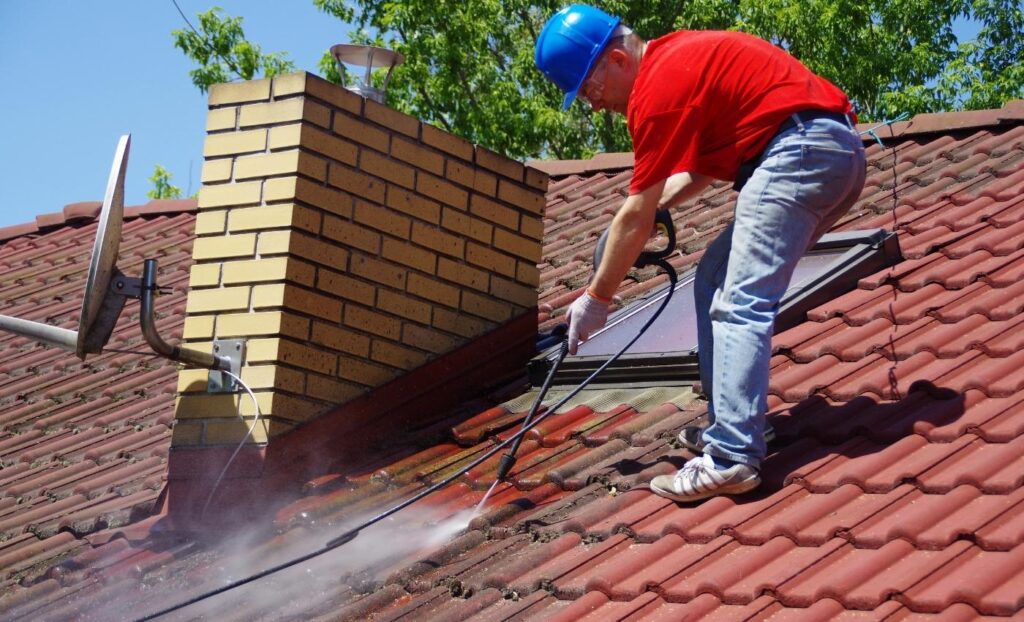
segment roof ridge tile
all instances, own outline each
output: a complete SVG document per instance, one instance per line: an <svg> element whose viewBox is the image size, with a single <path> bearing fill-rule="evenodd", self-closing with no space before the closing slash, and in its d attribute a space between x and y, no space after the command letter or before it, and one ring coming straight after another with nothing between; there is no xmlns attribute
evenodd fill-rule
<svg viewBox="0 0 1024 622"><path fill-rule="evenodd" d="M0 228L0 245L15 239L35 234L43 234L71 224L78 226L90 224L99 218L101 203L94 201L87 201L67 204L62 211L37 216L33 222L8 226ZM184 213L194 213L198 211L196 199L189 198L185 199L154 199L144 204L124 207L124 219L128 220L146 216L169 215Z"/></svg>

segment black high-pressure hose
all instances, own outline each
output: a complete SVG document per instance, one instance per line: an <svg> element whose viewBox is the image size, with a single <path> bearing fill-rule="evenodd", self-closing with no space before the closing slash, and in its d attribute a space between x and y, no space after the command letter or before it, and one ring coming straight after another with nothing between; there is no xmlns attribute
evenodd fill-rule
<svg viewBox="0 0 1024 622"><path fill-rule="evenodd" d="M249 576L202 593L185 601L139 618L136 622L145 622L181 609L315 558L355 539L362 530L379 522L454 481L513 443L516 450L523 436L558 410L624 354L649 328L665 309L670 301L678 280L675 271L666 259L675 249L675 231L669 215L666 210L658 210L656 217L656 227L669 238L665 249L658 251L644 251L633 265L640 267L654 265L665 271L670 281L667 295L652 315L626 344L571 391L534 420L529 420L537 411L551 383L555 371L568 351L564 342L557 359L523 425L517 433L496 445L459 471L399 504L330 540L322 547L304 555L281 563ZM599 239L595 253L595 269L600 263L608 237L607 230ZM506 461L504 456L499 467L499 480L503 480L515 461L514 448L505 456L509 456L503 476L500 471Z"/></svg>

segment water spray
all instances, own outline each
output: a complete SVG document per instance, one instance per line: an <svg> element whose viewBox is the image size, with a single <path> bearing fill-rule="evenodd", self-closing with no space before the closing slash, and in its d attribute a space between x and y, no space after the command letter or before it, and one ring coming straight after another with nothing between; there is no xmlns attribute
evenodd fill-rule
<svg viewBox="0 0 1024 622"><path fill-rule="evenodd" d="M676 272L666 259L675 249L676 241L674 227L667 210L657 210L654 226L669 239L666 247L660 250L642 252L633 265L639 268L654 265L665 271L670 281L666 296L655 311L634 336L577 386L538 416L536 414L554 377L554 372L567 354L567 344L563 341L558 357L524 423L515 434L491 448L463 468L393 507L371 518L330 540L320 548L193 597L185 601L139 618L137 622L146 622L292 567L324 554L352 541L365 529L385 519L451 483L507 447L511 450L502 457L497 477L484 499L505 479L515 462L515 454L523 437L531 430L559 410L623 355L653 324L670 302L678 280ZM594 255L595 270L600 264L608 238L607 229L599 238Z"/></svg>

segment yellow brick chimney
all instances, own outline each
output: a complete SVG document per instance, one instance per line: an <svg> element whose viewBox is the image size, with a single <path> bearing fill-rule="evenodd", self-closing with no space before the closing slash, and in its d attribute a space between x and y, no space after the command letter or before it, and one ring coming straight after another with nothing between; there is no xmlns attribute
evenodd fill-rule
<svg viewBox="0 0 1024 622"><path fill-rule="evenodd" d="M412 371L519 317L535 315L546 175L309 74L301 73L212 87L184 339L191 348L210 349L214 339L244 339L246 346L241 376L254 390L263 416L250 443L263 444L324 413ZM256 412L247 395L207 393L205 370L180 371L173 448L235 444L243 438Z"/></svg>

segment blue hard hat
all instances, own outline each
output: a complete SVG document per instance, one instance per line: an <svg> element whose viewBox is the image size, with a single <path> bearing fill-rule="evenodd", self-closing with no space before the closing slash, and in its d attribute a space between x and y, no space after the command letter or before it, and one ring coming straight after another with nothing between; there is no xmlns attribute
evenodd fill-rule
<svg viewBox="0 0 1024 622"><path fill-rule="evenodd" d="M571 105L591 68L612 36L621 20L597 8L585 5L572 5L562 9L550 18L536 41L535 50L535 63L542 72L566 93L562 107L563 111Z"/></svg>

